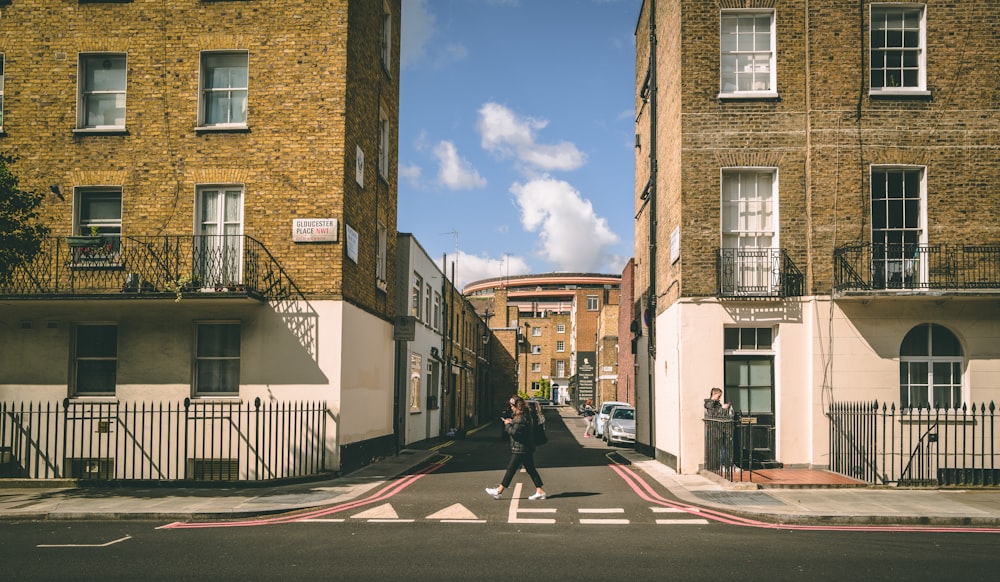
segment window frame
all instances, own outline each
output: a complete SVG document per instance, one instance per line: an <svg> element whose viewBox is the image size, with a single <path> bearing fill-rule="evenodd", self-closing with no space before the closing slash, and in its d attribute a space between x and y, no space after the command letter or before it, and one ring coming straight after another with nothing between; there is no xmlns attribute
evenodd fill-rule
<svg viewBox="0 0 1000 582"><path fill-rule="evenodd" d="M597 295L586 295L586 311L599 311L600 307L599 299Z"/></svg>
<svg viewBox="0 0 1000 582"><path fill-rule="evenodd" d="M424 286L423 277L418 273L414 272L411 281L411 315L417 319L422 321L421 313L423 304L422 297Z"/></svg>
<svg viewBox="0 0 1000 582"><path fill-rule="evenodd" d="M922 3L872 3L869 7L868 47L867 80L869 97L887 96L930 96L927 86L927 5ZM889 52L892 51L900 53L917 52L917 77L915 86L888 86L884 84L880 87L875 87L873 81L875 75L874 62L877 52ZM915 49L907 48L902 36L898 46L889 47L887 43L876 48L876 15L892 12L907 12L919 11L918 38L918 45ZM901 58L898 70L901 75L908 69ZM897 68L890 69L884 66L881 70L886 73ZM901 79L901 83L906 79Z"/></svg>
<svg viewBox="0 0 1000 582"><path fill-rule="evenodd" d="M557 323L556 326L556 333L559 334L564 334L565 332L566 327L564 323Z"/></svg>
<svg viewBox="0 0 1000 582"><path fill-rule="evenodd" d="M116 397L118 359L120 342L119 333L119 326L117 322L80 322L73 325L72 377L72 396L77 397ZM112 377L112 386L110 390L80 390L81 377L80 362L113 362ZM94 355L80 356L80 350L81 346L93 347L95 342L86 342L80 341L80 329L89 327L102 327L114 329L114 355Z"/></svg>
<svg viewBox="0 0 1000 582"><path fill-rule="evenodd" d="M379 112L377 166L379 176L386 181L388 181L389 173L389 119L384 109L380 107Z"/></svg>
<svg viewBox="0 0 1000 582"><path fill-rule="evenodd" d="M124 52L82 52L78 54L77 67L77 119L74 131L78 133L120 133L126 131L127 121L128 55ZM116 97L116 107L119 95L123 103L122 108L121 123L105 124L89 124L89 115L91 110L88 106L88 99L95 95L111 95ZM100 59L111 62L121 61L122 77L122 86L114 89L103 89L99 90L88 87L87 82L88 74L92 69L91 63L95 63Z"/></svg>
<svg viewBox="0 0 1000 582"><path fill-rule="evenodd" d="M418 413L422 411L421 405L422 395L422 384L424 371L422 355L416 352L411 352L410 357L410 371L408 388L409 394L408 408L410 413Z"/></svg>
<svg viewBox="0 0 1000 582"><path fill-rule="evenodd" d="M724 9L720 11L719 24L719 99L746 99L777 98L777 57L776 12L774 8L740 8L736 9ZM725 34L724 29L726 18L741 15L770 15L770 28L769 32L770 44L768 63L768 85L766 89L738 90L741 72L736 69L731 73L734 77L733 89L727 91L725 87L726 73L724 69L727 57L734 56L739 60L739 56L748 52L737 49L725 51L723 39ZM747 66L757 68L760 64L753 63L744 66L743 74L747 73ZM750 70L752 80L760 71ZM765 51L749 51L757 55Z"/></svg>
<svg viewBox="0 0 1000 582"><path fill-rule="evenodd" d="M388 232L386 224L382 221L378 219L377 224L377 238L376 261L376 279L378 283L385 283L387 279L387 246Z"/></svg>
<svg viewBox="0 0 1000 582"><path fill-rule="evenodd" d="M541 371L541 363L539 362L532 362L531 365L531 372L534 373L540 373Z"/></svg>
<svg viewBox="0 0 1000 582"><path fill-rule="evenodd" d="M960 410L963 405L969 402L969 387L965 378L968 368L966 350L957 334L946 326L932 323L922 323L910 328L900 341L899 374L900 406L901 410L935 409L934 392L937 387L950 389L952 398L956 396L957 391L958 402L951 402L951 406L942 406L942 409L953 410ZM922 326L927 326L927 355L903 355L903 346L908 336ZM933 340L936 328L949 334L961 352L957 355L934 355ZM951 368L954 380L957 375L957 383L937 383L935 380L937 365L946 365ZM910 397L914 388L926 388L926 405L911 406ZM915 383L910 380L915 379L910 372L919 364L927 365L925 382Z"/></svg>
<svg viewBox="0 0 1000 582"><path fill-rule="evenodd" d="M250 55L249 50L232 49L234 50L209 50L201 51L199 57L199 72L197 126L197 131L211 131L246 130L248 127L250 110L249 105L249 77ZM215 57L245 55L246 87L209 87L210 71L218 67L209 68L208 59ZM225 91L232 93L241 91L245 92L244 113L242 122L227 122L209 123L207 117L209 113L208 92Z"/></svg>
<svg viewBox="0 0 1000 582"><path fill-rule="evenodd" d="M213 397L230 398L239 395L242 363L242 323L234 320L203 320L194 322L194 330L192 358L192 396L199 398ZM200 332L202 328L210 326L236 326L236 355L214 354L202 355L201 350L202 345ZM236 381L234 390L207 390L203 388L200 380L203 363L216 362L231 362L236 361Z"/></svg>
<svg viewBox="0 0 1000 582"><path fill-rule="evenodd" d="M390 6L388 2L384 0L382 8L382 15L380 39L380 60L383 70L387 74L391 74L392 40L392 14Z"/></svg>
<svg viewBox="0 0 1000 582"><path fill-rule="evenodd" d="M556 347L555 351L558 352L565 352L565 341L563 340L557 340L556 343Z"/></svg>

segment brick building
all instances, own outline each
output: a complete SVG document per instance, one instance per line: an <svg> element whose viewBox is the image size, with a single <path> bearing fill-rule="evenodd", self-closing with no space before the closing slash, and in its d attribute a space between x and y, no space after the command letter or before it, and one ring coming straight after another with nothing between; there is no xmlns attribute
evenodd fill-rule
<svg viewBox="0 0 1000 582"><path fill-rule="evenodd" d="M480 315L490 313L489 326L498 337L506 340L505 346L515 356L517 384L510 391L544 398L579 401L589 398L600 399L597 389L598 375L601 371L597 357L600 351L607 366L616 361L617 356L598 339L599 326L605 306L614 305L616 313L619 296L620 277L616 275L561 273L512 276L482 280L467 284L462 292ZM614 336L617 331L617 324L606 326L606 336ZM604 381L610 384L610 371ZM555 384L558 396L550 389ZM544 388L550 386L547 396Z"/></svg>
<svg viewBox="0 0 1000 582"><path fill-rule="evenodd" d="M38 258L0 281L0 401L66 401L74 408L139 401L185 403L185 411L209 406L312 401L325 403L324 426L317 428L322 471L348 470L394 450L392 318L394 314L400 0L295 0L82 2L75 0L17 0L4 3L0 24L3 112L0 152L19 157L12 169L26 190L48 192L39 213L52 234ZM254 479L253 453L239 449L227 455L228 474ZM192 478L183 468L199 461L188 458L157 478ZM67 449L55 455L67 459L81 454ZM102 459L108 468L123 460Z"/></svg>
<svg viewBox="0 0 1000 582"><path fill-rule="evenodd" d="M636 98L635 273L632 314L650 313L637 346L639 446L684 474L697 471L704 458L702 401L716 385L753 426L755 458L763 464L821 467L830 466L830 404L835 402L876 401L910 411L930 406L950 409L987 404L1000 396L1000 190L1000 52L993 34L1000 4L989 3L731 0L645 0L637 24Z"/></svg>

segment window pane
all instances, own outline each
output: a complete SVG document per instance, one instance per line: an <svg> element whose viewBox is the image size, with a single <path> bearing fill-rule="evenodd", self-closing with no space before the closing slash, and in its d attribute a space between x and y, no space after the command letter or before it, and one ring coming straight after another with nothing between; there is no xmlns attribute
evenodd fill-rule
<svg viewBox="0 0 1000 582"><path fill-rule="evenodd" d="M724 349L729 350L734 350L739 349L739 335L740 331L739 328L724 328Z"/></svg>
<svg viewBox="0 0 1000 582"><path fill-rule="evenodd" d="M103 220L111 220L120 221L121 217L121 198L120 194L107 193L84 193L81 197L80 219L84 221Z"/></svg>
<svg viewBox="0 0 1000 582"><path fill-rule="evenodd" d="M121 56L103 56L87 57L84 62L85 70L85 77L84 82L86 91L125 91L126 80L125 58Z"/></svg>
<svg viewBox="0 0 1000 582"><path fill-rule="evenodd" d="M771 399L772 391L770 387L759 387L749 389L750 406L749 412L754 413L769 413L773 412Z"/></svg>
<svg viewBox="0 0 1000 582"><path fill-rule="evenodd" d="M757 336L757 349L770 349L772 346L772 328L759 328Z"/></svg>
<svg viewBox="0 0 1000 582"><path fill-rule="evenodd" d="M927 325L922 324L914 328L905 336L900 349L900 356L928 356L928 337L929 329Z"/></svg>
<svg viewBox="0 0 1000 582"><path fill-rule="evenodd" d="M946 328L939 325L935 324L931 326L931 336L932 355L937 356L962 356L963 353L959 342L956 336Z"/></svg>
<svg viewBox="0 0 1000 582"><path fill-rule="evenodd" d="M198 391L202 393L238 393L239 381L239 360L200 360L197 364L197 383Z"/></svg>
<svg viewBox="0 0 1000 582"><path fill-rule="evenodd" d="M197 356L202 357L238 357L240 353L240 326L236 324L199 324L198 329L198 337Z"/></svg>
<svg viewBox="0 0 1000 582"><path fill-rule="evenodd" d="M82 325L77 328L76 357L101 357L114 358L117 354L117 326L111 325Z"/></svg>
<svg viewBox="0 0 1000 582"><path fill-rule="evenodd" d="M114 393L116 385L116 360L82 360L77 362L76 392L80 394L93 393Z"/></svg>
<svg viewBox="0 0 1000 582"><path fill-rule="evenodd" d="M771 385L771 365L770 361L761 360L759 361L751 361L749 364L749 375L750 385L758 387L765 386L769 389Z"/></svg>

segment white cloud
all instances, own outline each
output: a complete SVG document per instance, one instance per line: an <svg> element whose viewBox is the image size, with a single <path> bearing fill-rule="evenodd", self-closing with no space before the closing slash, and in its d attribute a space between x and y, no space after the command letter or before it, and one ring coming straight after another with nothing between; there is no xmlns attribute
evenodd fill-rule
<svg viewBox="0 0 1000 582"><path fill-rule="evenodd" d="M536 142L536 131L543 129L548 125L548 121L524 116L519 116L508 108L496 103L490 102L481 106L477 128L480 134L482 147L493 154L503 157L513 157L532 168L543 171L574 170L586 163L586 155L570 142L564 141L554 144L541 144Z"/></svg>
<svg viewBox="0 0 1000 582"><path fill-rule="evenodd" d="M465 190L486 187L486 181L471 164L468 160L461 158L452 142L448 141L441 141L434 148L433 152L439 163L438 179L441 184L452 190Z"/></svg>
<svg viewBox="0 0 1000 582"><path fill-rule="evenodd" d="M426 54L427 46L435 31L436 17L428 11L425 0L407 0L402 3L400 50L401 54L401 67L406 68L423 59Z"/></svg>
<svg viewBox="0 0 1000 582"><path fill-rule="evenodd" d="M461 290L467 284L480 280L527 274L531 272L530 266L523 258L505 254L502 258L493 258L468 254L459 250L457 254L451 253L446 255L446 263L448 271L447 277L451 277L451 265L455 263L455 283L457 288Z"/></svg>
<svg viewBox="0 0 1000 582"><path fill-rule="evenodd" d="M598 272L608 268L614 259L609 249L619 242L619 237L610 230L606 219L596 215L590 201L586 200L567 182L545 176L522 183L516 183L510 188L521 211L522 225L527 231L538 232L541 246L539 254L561 271Z"/></svg>
<svg viewBox="0 0 1000 582"><path fill-rule="evenodd" d="M414 188L420 188L420 180L422 172L421 168L415 164L400 164L398 170L399 176L410 184Z"/></svg>
<svg viewBox="0 0 1000 582"><path fill-rule="evenodd" d="M452 42L447 44L444 48L436 51L434 61L433 67L437 69L444 68L452 63L465 60L468 56L468 50L464 45Z"/></svg>

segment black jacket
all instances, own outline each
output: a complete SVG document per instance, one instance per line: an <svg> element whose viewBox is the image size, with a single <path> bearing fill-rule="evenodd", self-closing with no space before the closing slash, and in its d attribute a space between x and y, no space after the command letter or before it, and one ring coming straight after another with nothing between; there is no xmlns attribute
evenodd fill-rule
<svg viewBox="0 0 1000 582"><path fill-rule="evenodd" d="M534 420L533 415L530 411L526 411L524 415L514 416L511 423L506 426L507 433L510 435L511 451L516 454L527 453L533 452L535 448L534 437Z"/></svg>

